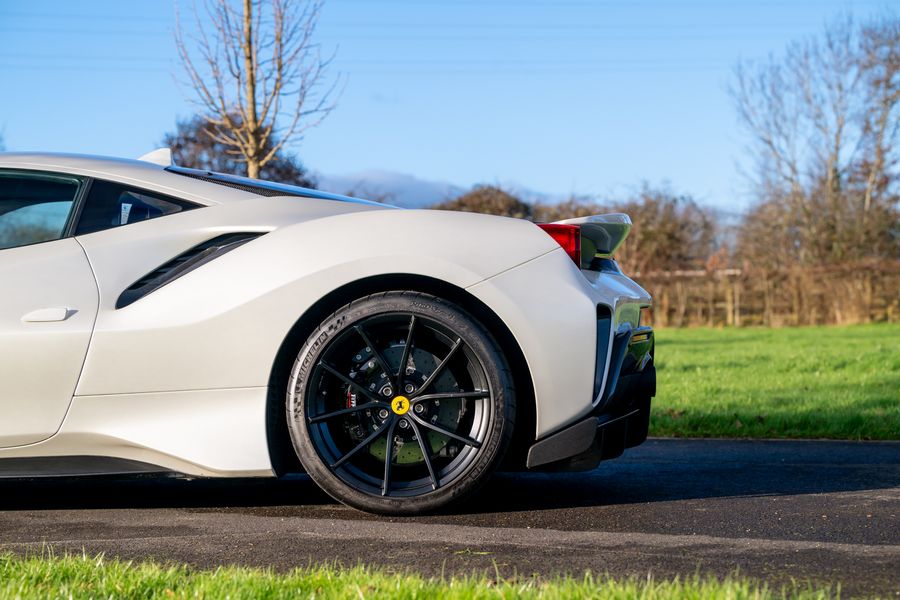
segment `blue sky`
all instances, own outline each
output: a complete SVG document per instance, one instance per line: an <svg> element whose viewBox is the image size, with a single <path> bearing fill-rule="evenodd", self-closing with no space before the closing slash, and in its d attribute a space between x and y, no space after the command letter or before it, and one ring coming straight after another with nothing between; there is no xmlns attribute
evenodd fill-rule
<svg viewBox="0 0 900 600"><path fill-rule="evenodd" d="M740 210L751 200L739 171L746 139L738 128L727 87L735 61L777 54L790 40L818 32L826 21L848 11L861 18L890 6L886 1L772 0L742 1L708 0L328 0L318 28L318 42L338 52L331 71L347 79L337 110L293 148L311 169L333 176L374 170L391 171L465 187L478 183L499 183L552 195L580 194L623 195L643 182L664 183L721 209ZM0 127L8 150L50 150L136 157L153 148L179 117L191 115L190 90L176 83L180 70L173 39L174 0L0 0Z"/></svg>

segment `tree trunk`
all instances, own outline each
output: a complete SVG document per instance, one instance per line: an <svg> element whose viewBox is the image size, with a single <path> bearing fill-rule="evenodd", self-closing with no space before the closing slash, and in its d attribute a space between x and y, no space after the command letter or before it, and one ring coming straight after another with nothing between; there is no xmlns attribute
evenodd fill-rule
<svg viewBox="0 0 900 600"><path fill-rule="evenodd" d="M258 178L259 174L261 149L259 140L260 128L257 111L257 76L255 55L253 23L253 0L243 0L243 51L246 77L245 90L245 97L246 109L245 113L247 138L244 153L247 164L247 176L251 178Z"/></svg>

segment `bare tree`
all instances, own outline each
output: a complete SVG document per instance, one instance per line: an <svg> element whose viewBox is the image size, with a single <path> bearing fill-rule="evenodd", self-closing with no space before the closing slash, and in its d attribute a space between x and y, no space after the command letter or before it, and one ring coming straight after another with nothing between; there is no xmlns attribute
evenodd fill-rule
<svg viewBox="0 0 900 600"><path fill-rule="evenodd" d="M175 130L164 135L162 144L172 150L173 159L178 165L217 172L237 174L245 168L239 158L229 154L227 146L216 141L210 131L211 126L203 116L195 116L190 119L177 121ZM315 179L296 156L283 149L259 169L259 178L310 188L316 187ZM277 143L277 139L270 138L270 143Z"/></svg>
<svg viewBox="0 0 900 600"><path fill-rule="evenodd" d="M900 20L892 19L876 25L868 24L862 28L860 67L864 83L867 104L870 108L863 117L863 149L868 157L862 170L865 175L865 192L863 200L864 215L868 216L874 202L881 200L888 189L889 180L884 177L884 173L896 167L898 162L895 143L900 125L900 118L897 113L900 108Z"/></svg>
<svg viewBox="0 0 900 600"><path fill-rule="evenodd" d="M897 223L896 194L892 193L900 179L895 153L900 101L900 20L890 14L859 25L847 16L832 22L821 35L790 44L782 56L758 63L742 63L737 66L732 92L741 122L751 135L750 155L756 160L752 180L759 199L747 220L742 248L767 255L750 257L757 264L779 264L786 260L806 265L843 262L877 256L896 257L895 227ZM758 238L765 229L767 240Z"/></svg>
<svg viewBox="0 0 900 600"><path fill-rule="evenodd" d="M231 0L203 0L202 8L194 5L196 34L185 34L179 18L175 34L176 46L198 104L210 126L208 130L212 140L228 148L228 152L246 164L247 175L254 178L289 142L298 140L306 130L318 124L333 110L337 79L329 82L326 72L333 56L323 57L313 38L324 0L240 0L242 7L236 8Z"/></svg>

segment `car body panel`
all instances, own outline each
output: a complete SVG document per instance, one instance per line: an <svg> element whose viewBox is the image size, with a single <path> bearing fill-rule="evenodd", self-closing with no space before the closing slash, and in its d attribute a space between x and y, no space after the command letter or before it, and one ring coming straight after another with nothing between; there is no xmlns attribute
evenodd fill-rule
<svg viewBox="0 0 900 600"><path fill-rule="evenodd" d="M4 458L95 455L143 462L191 475L264 476L273 474L267 436L268 388L276 357L290 330L318 300L343 287L380 276L417 276L439 281L479 300L510 331L526 361L534 391L536 421L533 437L538 440L566 427L593 410L599 398L594 394L597 345L597 305L608 306L614 316L610 337L621 327L637 327L640 307L650 305L650 296L624 275L580 270L552 238L528 221L476 214L427 210L401 210L369 203L297 197L266 197L173 172L153 163L68 155L0 154L0 168L58 172L113 181L195 202L201 208L53 242L0 251L0 267L19 262L13 257L49 253L55 245L81 257L82 265L57 276L61 286L78 288L78 298L53 300L80 305L76 317L48 330L63 332L70 326L74 343L59 351L79 365L60 377L51 369L42 371L71 391L62 390L41 433L18 439L16 447L0 448L0 464ZM225 233L252 232L264 234L172 281L123 308L116 309L117 299L128 286L188 249ZM0 308L6 327L23 307ZM16 352L0 338L0 358ZM28 268L23 261L18 279L27 279ZM31 342L41 343L31 328Z"/></svg>
<svg viewBox="0 0 900 600"><path fill-rule="evenodd" d="M252 199L256 196L248 192L226 187L213 185L166 171L164 167L149 162L105 157L97 157L59 153L0 153L0 168L36 170L72 174L119 182L164 194L179 197L206 206Z"/></svg>
<svg viewBox="0 0 900 600"><path fill-rule="evenodd" d="M33 443L48 438L58 430L69 406L85 360L98 307L97 287L87 259L81 246L72 238L0 250L0 281L3 285L0 303L0 448ZM62 311L58 317L46 311Z"/></svg>
<svg viewBox="0 0 900 600"><path fill-rule="evenodd" d="M205 238L236 230L235 226L205 227L183 239L185 225L173 221L204 217L206 222L214 221L216 207L169 217L177 241L161 233L137 231L138 226L162 224L167 218L136 224L133 232L123 228L80 237L100 284L100 312L77 395L89 395L266 386L277 351L291 328L305 311L327 293L346 284L379 274L425 275L465 288L523 262L522 238L533 236L532 247L523 251L539 256L559 246L527 222L498 218L486 220L475 214L444 213L441 227L423 226L434 218L433 211L368 210L314 218L272 231L180 278L121 310L114 307L120 291L150 270ZM124 255L140 257L132 265L120 258ZM459 240L460 230L468 232L465 239ZM158 255L152 260L145 257L152 252ZM164 258L157 250L166 246Z"/></svg>
<svg viewBox="0 0 900 600"><path fill-rule="evenodd" d="M519 343L528 364L538 400L536 407L536 437L541 439L589 412L603 394L602 386L597 397L593 397L593 376L596 365L596 333L597 305L609 306L616 316L610 336L606 362L600 367L608 369L612 337L617 328L630 322L622 321L623 310L631 314L625 307L633 307L635 312L651 303L649 294L625 276L610 276L580 271L561 248L557 250L471 287L467 290L490 306L507 325Z"/></svg>
<svg viewBox="0 0 900 600"><path fill-rule="evenodd" d="M36 444L0 450L0 460L27 457L80 456L88 455L127 459L158 466L163 470L198 476L237 476L241 477L272 476L273 472L266 439L265 417L267 390L263 388L201 390L144 394L126 394L75 397L62 426L54 436Z"/></svg>

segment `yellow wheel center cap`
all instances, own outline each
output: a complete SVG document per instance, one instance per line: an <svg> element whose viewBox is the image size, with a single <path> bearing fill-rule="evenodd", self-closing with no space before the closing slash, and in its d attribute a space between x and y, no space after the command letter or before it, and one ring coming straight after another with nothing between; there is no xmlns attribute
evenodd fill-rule
<svg viewBox="0 0 900 600"><path fill-rule="evenodd" d="M410 403L409 399L404 396L396 396L391 402L391 407L394 413L398 415L404 415L409 411L410 407Z"/></svg>

